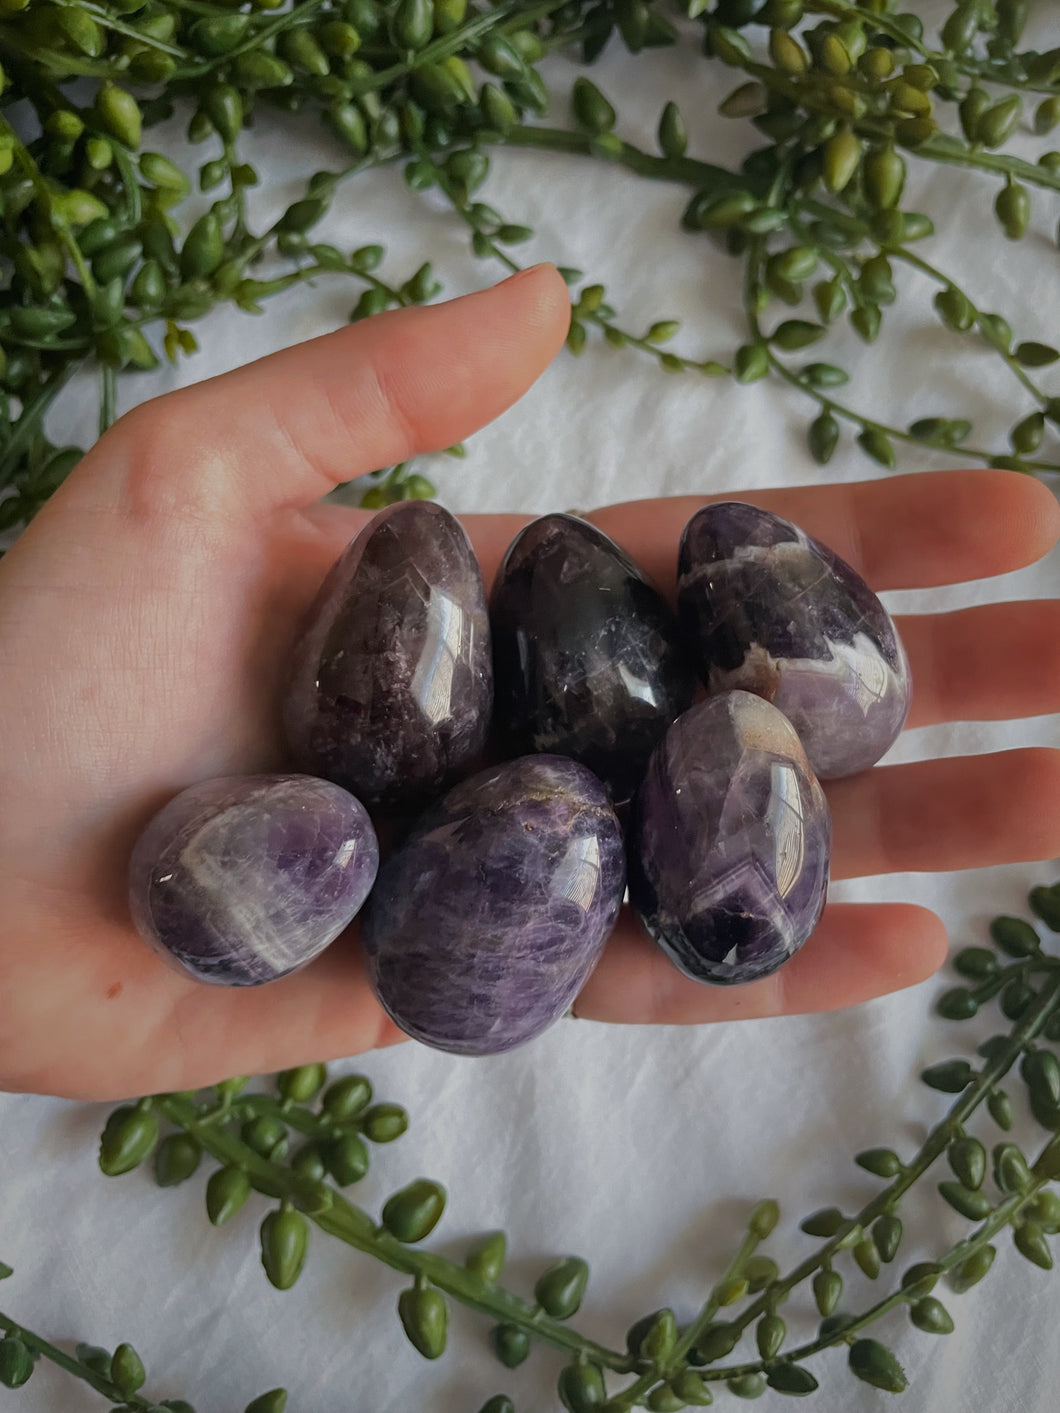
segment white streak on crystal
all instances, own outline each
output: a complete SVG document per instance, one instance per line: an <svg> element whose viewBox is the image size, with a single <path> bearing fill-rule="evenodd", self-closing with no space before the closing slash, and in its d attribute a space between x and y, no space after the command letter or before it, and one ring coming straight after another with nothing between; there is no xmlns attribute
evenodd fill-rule
<svg viewBox="0 0 1060 1413"><path fill-rule="evenodd" d="M805 856L805 828L799 782L795 768L774 761L771 766L771 793L768 818L776 849L774 869L777 889L781 897L786 896L801 874Z"/></svg>
<svg viewBox="0 0 1060 1413"><path fill-rule="evenodd" d="M437 589L431 589L427 604L427 617L424 646L411 683L411 693L427 720L434 725L450 716L453 679L464 631L465 615L459 604Z"/></svg>
<svg viewBox="0 0 1060 1413"><path fill-rule="evenodd" d="M259 810L253 805L233 805L203 822L182 851L180 861L197 888L211 902L216 918L226 920L214 930L220 935L234 934L249 941L255 954L272 970L283 971L302 959L306 916L294 914L290 904L300 901L297 888L286 896L262 885L262 866L269 861L245 856L235 857L229 842L242 833L239 816L246 816L248 836L255 837Z"/></svg>
<svg viewBox="0 0 1060 1413"><path fill-rule="evenodd" d="M553 891L578 905L583 911L588 912L598 889L601 860L598 841L594 834L584 838L572 841L558 867L554 879Z"/></svg>

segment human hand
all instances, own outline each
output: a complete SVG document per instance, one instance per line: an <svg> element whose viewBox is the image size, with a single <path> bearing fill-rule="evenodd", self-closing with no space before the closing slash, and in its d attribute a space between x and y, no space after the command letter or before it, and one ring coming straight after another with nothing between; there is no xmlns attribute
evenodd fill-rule
<svg viewBox="0 0 1060 1413"><path fill-rule="evenodd" d="M323 575L368 514L318 501L337 481L458 440L502 411L534 381L564 341L569 301L556 272L540 269L450 305L380 316L135 409L95 446L0 565L0 1087L90 1098L123 1097L360 1052L401 1038L368 989L354 928L307 969L258 991L205 987L168 969L133 931L126 902L126 869L134 840L154 811L188 784L213 776L283 768L278 702L288 648ZM745 495L795 521L853 563L877 590L935 585L1002 573L1038 559L1060 534L1059 508L1041 485L1013 473L977 470ZM956 869L1051 856L1060 850L1060 752L1037 749L882 768L826 786L834 816L833 876ZM947 944L941 922L923 907L830 904L808 945L775 975L742 988L708 988L684 979L626 915L576 1005L578 1015L605 1021L691 1022L836 1009L924 980L941 964ZM909 726L953 719L1003 719L1060 710L1060 602L1005 604L900 620L916 686ZM679 533L703 496L613 506L590 517L671 592ZM488 582L526 515L468 516L467 523Z"/></svg>

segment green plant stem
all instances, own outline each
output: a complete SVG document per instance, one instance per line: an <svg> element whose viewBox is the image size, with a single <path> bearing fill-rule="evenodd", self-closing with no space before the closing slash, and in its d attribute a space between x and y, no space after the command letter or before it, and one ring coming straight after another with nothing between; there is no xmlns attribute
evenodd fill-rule
<svg viewBox="0 0 1060 1413"><path fill-rule="evenodd" d="M869 417L838 401L827 391L813 387L790 369L771 347L752 302L752 292L759 279L764 251L764 241L758 240L749 248L745 278L745 310L752 341L764 347L771 368L788 383L816 401L823 409L865 430L874 430L891 439L924 449L937 449L903 429L891 426ZM997 453L963 445L954 449L962 458L970 458L990 464L996 460ZM1060 471L1060 463L1021 458L1020 463L1028 470Z"/></svg>
<svg viewBox="0 0 1060 1413"><path fill-rule="evenodd" d="M11 483L15 467L25 452L31 439L39 430L48 409L57 395L84 363L87 354L75 359L71 359L56 372L48 382L44 384L24 407L10 440L0 457L0 489Z"/></svg>
<svg viewBox="0 0 1060 1413"><path fill-rule="evenodd" d="M954 288L965 297L977 320L983 312L965 291L943 272L926 260L904 247L884 247L884 252L891 258L895 258L925 274L945 288ZM1049 396L1040 390L1011 352L992 344L991 346L1006 364L1011 372L1040 405L1044 406L1050 401Z"/></svg>
<svg viewBox="0 0 1060 1413"><path fill-rule="evenodd" d="M804 10L809 13L826 15L839 20L862 20L877 32L884 33L899 42L902 47L907 48L926 58L937 57L922 41L915 39L889 15L879 13L847 0L805 0Z"/></svg>
<svg viewBox="0 0 1060 1413"><path fill-rule="evenodd" d="M22 1326L0 1311L0 1330L17 1337L25 1346L89 1385L104 1397L124 1408L148 1409L153 1406L150 1401L137 1393L131 1394L124 1393L115 1384L84 1366L75 1358L65 1353L45 1339Z"/></svg>
<svg viewBox="0 0 1060 1413"><path fill-rule="evenodd" d="M989 1243L990 1239L1006 1226L1049 1183L1037 1180L1023 1192L1011 1194L992 1211L972 1236L961 1241L942 1257L932 1263L941 1275L951 1271ZM881 1299L844 1327L838 1336L838 1341L844 1342L895 1308L916 1300L918 1296L900 1288ZM773 1361L760 1360L739 1365L699 1370L704 1380L723 1380L766 1370ZM837 1344L837 1334L820 1337L784 1352L782 1357L784 1362L800 1362Z"/></svg>
<svg viewBox="0 0 1060 1413"><path fill-rule="evenodd" d="M324 4L326 0L299 0L297 7L282 12L263 24L252 28L245 38L221 55L216 55L174 70L173 79L182 81L202 77L234 60L242 54L260 49L270 40L286 29L293 29L311 23L314 11Z"/></svg>
<svg viewBox="0 0 1060 1413"><path fill-rule="evenodd" d="M1059 958L1052 968L1052 980L1043 988L1030 1010L1014 1027L1003 1050L978 1073L975 1079L954 1102L944 1119L933 1128L917 1154L895 1179L842 1225L821 1248L776 1282L732 1321L742 1330L831 1260L855 1227L866 1229L878 1216L895 1209L900 1199L944 1152L970 1116L1011 1068L1026 1047L1040 1032L1053 1014L1060 1011L1060 962ZM732 1377L733 1370L714 1373L703 1370L703 1377Z"/></svg>
<svg viewBox="0 0 1060 1413"><path fill-rule="evenodd" d="M991 172L1054 191L1060 191L1060 173L1011 155L970 146L950 135L937 133L913 149L911 155L949 165L968 167Z"/></svg>
<svg viewBox="0 0 1060 1413"><path fill-rule="evenodd" d="M178 59L186 59L191 56L184 50L145 32L109 12L104 6L94 3L94 0L52 0L58 7L85 12L102 28L134 40L139 44Z"/></svg>
<svg viewBox="0 0 1060 1413"><path fill-rule="evenodd" d="M425 1279L469 1307L501 1323L513 1323L555 1347L584 1355L617 1372L628 1372L633 1365L631 1359L575 1332L507 1290L487 1283L455 1263L436 1254L406 1246L377 1225L365 1211L349 1202L338 1190L320 1183L313 1186L324 1205L323 1210L309 1210L307 1216L322 1230L396 1270ZM271 1196L305 1204L306 1183L287 1168L269 1161L208 1117L203 1117L193 1102L180 1096L166 1095L154 1100L154 1108L178 1127L195 1136L206 1150L221 1162L242 1167L255 1187ZM281 1113L285 1122L292 1123L292 1110Z"/></svg>
<svg viewBox="0 0 1060 1413"><path fill-rule="evenodd" d="M676 157L657 156L644 151L633 144L622 141L615 150L600 149L597 139L583 132L538 125L515 125L499 140L503 145L549 151L570 155L597 157L624 167L644 177L683 184L706 190L746 189L750 184L745 177L721 167L686 156Z"/></svg>
<svg viewBox="0 0 1060 1413"><path fill-rule="evenodd" d="M680 1337L667 1361L666 1373L675 1371L690 1350L694 1349L698 1341L715 1318L722 1307L722 1300L727 1284L741 1278L747 1263L759 1245L760 1239L752 1232L748 1232L744 1237L739 1248L726 1267L721 1279L713 1288L708 1299L697 1316Z"/></svg>
<svg viewBox="0 0 1060 1413"><path fill-rule="evenodd" d="M114 368L108 364L103 364L101 370L100 415L99 420L99 435L103 436L113 423L116 416L116 378Z"/></svg>

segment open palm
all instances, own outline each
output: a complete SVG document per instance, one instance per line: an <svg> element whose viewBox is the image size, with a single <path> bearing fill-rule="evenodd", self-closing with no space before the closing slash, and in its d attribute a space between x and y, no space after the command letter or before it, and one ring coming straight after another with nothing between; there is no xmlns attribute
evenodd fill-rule
<svg viewBox="0 0 1060 1413"><path fill-rule="evenodd" d="M300 620L327 569L367 514L318 501L339 480L460 439L502 411L532 383L562 343L570 310L555 271L538 269L485 293L429 309L384 315L136 409L100 441L0 565L0 1086L100 1099L190 1087L228 1076L354 1053L400 1039L365 983L355 927L307 970L260 990L208 989L169 970L133 932L126 904L126 865L134 839L152 813L186 785L211 776L283 767L278 701L285 660ZM1029 750L876 769L828 786L835 828L834 876L961 868L1054 855L1060 837L1060 752ZM923 587L1004 572L1039 558L1060 534L1058 506L1040 485L1012 473L981 471L747 495L829 543L877 588ZM776 975L740 989L707 989L680 976L629 918L624 918L576 1006L578 1014L606 1021L697 1021L834 1009L920 981L940 965L946 944L940 920L919 907L830 905L810 943ZM1060 710L1060 602L1002 604L901 621L916 686L910 726L951 719L1000 719ZM679 498L611 507L592 515L666 589L672 591L679 531L703 498ZM488 581L524 516L481 516L466 521Z"/></svg>

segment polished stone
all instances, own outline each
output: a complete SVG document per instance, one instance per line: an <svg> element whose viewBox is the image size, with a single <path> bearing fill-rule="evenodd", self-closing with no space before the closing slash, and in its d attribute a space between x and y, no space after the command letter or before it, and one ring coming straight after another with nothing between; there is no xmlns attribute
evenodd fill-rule
<svg viewBox="0 0 1060 1413"><path fill-rule="evenodd" d="M143 937L165 959L200 981L229 986L255 986L277 979L307 964L339 936L359 911L372 886L379 863L375 833L364 807L346 791L330 782L293 774L218 778L194 785L169 802L151 821L135 846L131 861L129 901L134 923Z"/></svg>
<svg viewBox="0 0 1060 1413"><path fill-rule="evenodd" d="M816 774L823 779L845 776L871 767L895 741L908 715L912 691L907 659L890 615L863 579L831 550L782 518L738 501L707 506L692 518L683 534L679 555L678 610L682 631L709 691L750 690L770 701L794 723Z"/></svg>
<svg viewBox="0 0 1060 1413"><path fill-rule="evenodd" d="M586 769L568 758L543 755L522 758L483 772L456 786L419 822L403 845L385 862L365 913L362 933L370 980L385 1009L405 1032L431 1046L463 1055L503 1052L538 1036L568 1009L594 966L616 921L625 885L625 865L620 827L602 783Z"/></svg>
<svg viewBox="0 0 1060 1413"><path fill-rule="evenodd" d="M734 690L693 706L670 729L654 754L634 806L629 853L629 897L646 928L680 970L697 980L719 984L743 983L771 974L800 948L815 927L825 901L831 840L830 810L793 727L780 712L756 695Z"/></svg>
<svg viewBox="0 0 1060 1413"><path fill-rule="evenodd" d="M422 805L475 765L488 733L492 701L492 670L486 599L480 569L463 528L445 509L430 502L402 502L378 513L352 542L325 579L298 644L283 713L286 731L297 768L338 782L370 806L386 810Z"/></svg>
<svg viewBox="0 0 1060 1413"><path fill-rule="evenodd" d="M511 753L541 751L573 756L605 781L618 804L629 798L642 778L649 755L669 724L694 700L695 676L680 647L676 621L664 599L616 544L587 521L568 514L550 514L529 524L510 546L491 595L490 611L494 650L497 721L507 733Z"/></svg>

